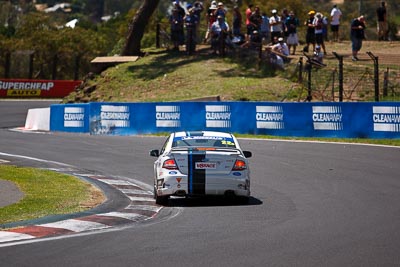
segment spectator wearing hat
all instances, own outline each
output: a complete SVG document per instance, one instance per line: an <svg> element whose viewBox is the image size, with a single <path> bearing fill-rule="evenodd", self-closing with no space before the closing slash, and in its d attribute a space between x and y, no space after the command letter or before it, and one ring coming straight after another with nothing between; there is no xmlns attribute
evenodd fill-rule
<svg viewBox="0 0 400 267"><path fill-rule="evenodd" d="M322 14L318 12L315 16L314 21L313 19L315 37L315 41L317 45L321 46L325 54L326 54L326 50L324 42L323 30L324 24L323 20L323 16Z"/></svg>
<svg viewBox="0 0 400 267"><path fill-rule="evenodd" d="M192 4L188 4L186 8L187 8L188 12L184 18L184 22L186 29L186 51L189 55L196 51L195 50L196 46L196 30L198 23L198 18L196 14L195 13L195 9Z"/></svg>
<svg viewBox="0 0 400 267"><path fill-rule="evenodd" d="M331 22L330 22L332 34L332 39L334 42L338 42L339 40L339 31L340 21L342 14L341 10L338 8L336 4L335 4L332 9L330 14L331 18Z"/></svg>
<svg viewBox="0 0 400 267"><path fill-rule="evenodd" d="M224 4L222 2L218 2L217 8L214 12L214 16L217 18L219 16L223 16L225 19L227 11L226 10L224 7Z"/></svg>
<svg viewBox="0 0 400 267"><path fill-rule="evenodd" d="M284 65L285 59L289 54L289 50L287 45L284 41L283 37L279 37L278 39L278 43L272 45L267 47L267 51L270 51L270 62L275 65L282 69L284 69Z"/></svg>
<svg viewBox="0 0 400 267"><path fill-rule="evenodd" d="M323 64L324 53L321 50L321 46L318 45L317 44L313 53L313 57L312 58L316 61L322 64Z"/></svg>
<svg viewBox="0 0 400 267"><path fill-rule="evenodd" d="M226 38L228 37L228 33L230 29L228 24L225 20L225 17L220 15L221 16L218 16L216 21L215 21L211 27L211 46L213 50L213 54L217 54L217 51L219 51L220 55L224 55L224 50Z"/></svg>
<svg viewBox="0 0 400 267"><path fill-rule="evenodd" d="M279 37L278 39L278 43L273 46L272 49L274 51L285 56L289 56L289 50L288 45L284 42L284 38L283 37Z"/></svg>
<svg viewBox="0 0 400 267"><path fill-rule="evenodd" d="M254 30L249 38L249 40L245 42L245 43L240 46L243 47L254 49L261 49L262 41L262 37L259 32L258 30Z"/></svg>
<svg viewBox="0 0 400 267"><path fill-rule="evenodd" d="M282 22L280 16L277 15L277 11L278 10L274 9L271 11L272 15L269 20L271 31L271 42L274 37L282 37Z"/></svg>
<svg viewBox="0 0 400 267"><path fill-rule="evenodd" d="M290 10L289 15L286 19L285 24L285 30L287 37L287 42L289 50L289 52L293 46L293 50L292 55L294 55L296 51L296 48L298 44L297 28L299 25L299 21L295 16L294 12Z"/></svg>
<svg viewBox="0 0 400 267"><path fill-rule="evenodd" d="M207 11L206 15L207 23L207 30L204 38L203 43L207 43L210 36L211 28L212 24L216 21L216 16L215 18L214 13L217 8L217 3L215 0L213 1L212 1L210 6Z"/></svg>
<svg viewBox="0 0 400 267"><path fill-rule="evenodd" d="M352 23L351 24L351 32L352 52L352 60L355 61L359 60L358 57L358 53L361 49L362 47L362 43L365 38L365 36L364 31L366 27L365 24L365 20L364 16L360 16L357 18L353 19Z"/></svg>
<svg viewBox="0 0 400 267"><path fill-rule="evenodd" d="M181 6L179 1L177 0L173 2L175 10L176 9L177 9L179 14L183 17L184 17L186 13L185 12L184 8Z"/></svg>
<svg viewBox="0 0 400 267"><path fill-rule="evenodd" d="M312 10L308 12L308 18L304 23L305 26L307 26L306 37L306 45L303 50L304 52L308 52L310 44L314 45L313 46L313 50L315 50L315 31L313 21L314 23L315 13L317 13L313 10Z"/></svg>

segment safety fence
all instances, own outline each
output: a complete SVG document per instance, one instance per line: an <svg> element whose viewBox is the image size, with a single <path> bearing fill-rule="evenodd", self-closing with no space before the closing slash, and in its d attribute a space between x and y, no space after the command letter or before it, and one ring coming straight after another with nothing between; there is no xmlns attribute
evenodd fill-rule
<svg viewBox="0 0 400 267"><path fill-rule="evenodd" d="M88 133L96 135L129 135L192 130L215 130L246 134L255 134L282 136L320 137L367 138L400 138L400 102L362 102L354 103L346 102L328 103L324 102L288 103L266 102L170 102L166 103L98 103L55 105L50 106L50 130L55 131Z"/></svg>

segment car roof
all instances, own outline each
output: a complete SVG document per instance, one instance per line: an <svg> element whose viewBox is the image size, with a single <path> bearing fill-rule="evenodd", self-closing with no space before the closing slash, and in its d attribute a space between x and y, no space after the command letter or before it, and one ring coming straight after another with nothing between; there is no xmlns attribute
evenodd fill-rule
<svg viewBox="0 0 400 267"><path fill-rule="evenodd" d="M219 137L232 138L232 134L224 132L212 131L183 131L179 132L175 132L174 135L176 137L195 136L203 136L208 137L206 136L215 137Z"/></svg>

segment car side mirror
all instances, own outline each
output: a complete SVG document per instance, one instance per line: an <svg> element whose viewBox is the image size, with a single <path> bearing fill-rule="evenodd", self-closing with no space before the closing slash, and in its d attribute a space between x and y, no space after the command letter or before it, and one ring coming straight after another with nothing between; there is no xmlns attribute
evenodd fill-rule
<svg viewBox="0 0 400 267"><path fill-rule="evenodd" d="M252 156L252 152L248 151L243 151L244 156L247 158L253 157Z"/></svg>
<svg viewBox="0 0 400 267"><path fill-rule="evenodd" d="M155 157L159 157L160 153L159 155L159 150L157 149L153 150L150 151L150 156Z"/></svg>

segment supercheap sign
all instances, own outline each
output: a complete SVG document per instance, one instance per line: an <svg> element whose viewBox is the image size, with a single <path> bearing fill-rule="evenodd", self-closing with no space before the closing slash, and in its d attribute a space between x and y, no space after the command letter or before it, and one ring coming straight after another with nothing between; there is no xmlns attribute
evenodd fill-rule
<svg viewBox="0 0 400 267"><path fill-rule="evenodd" d="M39 97L58 98L67 96L70 93L75 90L75 88L81 84L81 81L61 80L43 80L21 79L0 79L0 97L8 97L12 98L25 97Z"/></svg>

